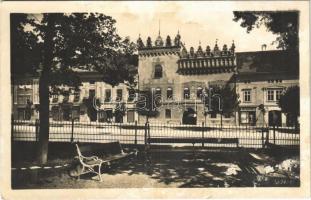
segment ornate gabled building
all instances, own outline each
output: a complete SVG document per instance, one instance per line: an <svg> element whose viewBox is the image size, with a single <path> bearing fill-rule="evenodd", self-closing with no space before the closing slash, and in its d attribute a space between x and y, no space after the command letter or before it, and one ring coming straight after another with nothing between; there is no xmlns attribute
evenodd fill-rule
<svg viewBox="0 0 311 200"><path fill-rule="evenodd" d="M138 51L138 62L139 90L151 90L155 94L161 97L161 101L162 105L159 109L159 114L156 118L151 118L150 121L155 121L163 123L185 123L198 124L202 122L211 123L219 123L220 117L216 114L206 115L205 109L202 100L202 94L206 88L213 84L223 82L228 82L234 73L235 69L235 47L234 42L229 50L227 45L223 45L223 49L219 49L217 41L212 51L208 45L204 51L200 44L196 51L191 46L189 53L181 40L181 35L178 33L174 38L173 43L168 35L164 43L160 33L152 45L152 38L148 37L145 45L140 37L137 39ZM235 123L233 116L222 120L226 123Z"/></svg>

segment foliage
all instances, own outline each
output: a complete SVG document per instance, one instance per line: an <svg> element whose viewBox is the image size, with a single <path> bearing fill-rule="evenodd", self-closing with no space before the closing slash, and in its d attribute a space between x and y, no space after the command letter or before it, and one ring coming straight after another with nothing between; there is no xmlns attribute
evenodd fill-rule
<svg viewBox="0 0 311 200"><path fill-rule="evenodd" d="M11 73L15 75L24 75L28 74L35 75L37 74L37 70L42 57L40 49L41 47L40 43L37 42L38 38L34 33L29 30L25 30L25 26L33 23L34 19L29 19L27 14L11 14L10 18L11 24L10 28L11 34Z"/></svg>
<svg viewBox="0 0 311 200"><path fill-rule="evenodd" d="M284 94L282 94L278 102L279 107L281 108L282 112L296 116L296 117L300 115L300 95L299 86L294 86L287 88L287 89Z"/></svg>
<svg viewBox="0 0 311 200"><path fill-rule="evenodd" d="M28 73L39 77L39 87L40 113L39 111L40 124L38 160L41 163L46 163L49 137L49 103L50 87L54 88L62 84L78 87L80 81L77 75L77 71L98 71L102 76L103 81L113 85L126 81L130 82L134 81L133 75L132 55L136 47L128 38L122 39L116 32L115 21L112 17L96 13L45 13L40 15L31 14L27 15L23 14L11 14L12 49L11 53L13 78L17 74L24 74Z"/></svg>
<svg viewBox="0 0 311 200"><path fill-rule="evenodd" d="M115 85L125 80L133 83L133 67L135 64L132 59L132 55L136 49L136 45L127 38L123 40L116 32L115 24L116 22L112 17L101 14L93 13L74 13L70 14L58 13L52 14L35 15L15 14L11 14L12 32L12 67L13 74L35 73L43 68L42 64L45 59L43 55L45 42L48 31L53 39L53 43L50 48L52 61L51 66L51 72L48 80L51 86L63 84L76 86L79 82L76 71L97 71L103 75L103 80L108 83ZM48 18L53 18L53 24L50 28L48 24Z"/></svg>
<svg viewBox="0 0 311 200"><path fill-rule="evenodd" d="M115 110L114 115L117 116L125 116L126 114L126 107L124 102L118 102L115 107Z"/></svg>
<svg viewBox="0 0 311 200"><path fill-rule="evenodd" d="M136 108L139 115L146 116L146 120L147 122L150 117L157 117L159 114L159 108L161 105L161 100L160 96L156 96L151 90L147 90L145 91L139 91L138 100L136 103Z"/></svg>
<svg viewBox="0 0 311 200"><path fill-rule="evenodd" d="M286 49L298 50L299 48L298 34L299 26L298 19L299 15L298 11L276 11L272 12L268 11L234 11L234 21L237 22L241 20L240 26L246 28L247 34L256 27L257 28L263 25L268 29L266 30L278 35L276 39L273 43L277 43L277 48Z"/></svg>
<svg viewBox="0 0 311 200"><path fill-rule="evenodd" d="M93 113L96 113L97 112L96 107L99 107L101 104L100 99L95 98L91 96L87 97L89 98L84 98L83 100L83 104L85 105L87 109L87 113L88 117L92 120L94 116L93 117Z"/></svg>
<svg viewBox="0 0 311 200"><path fill-rule="evenodd" d="M207 93L207 95L205 98L205 104L208 109L208 110L209 111L204 114L213 113L218 113L226 115L232 115L233 112L237 109L239 104L238 97L234 89L228 84L224 86L217 85L213 85L206 89Z"/></svg>

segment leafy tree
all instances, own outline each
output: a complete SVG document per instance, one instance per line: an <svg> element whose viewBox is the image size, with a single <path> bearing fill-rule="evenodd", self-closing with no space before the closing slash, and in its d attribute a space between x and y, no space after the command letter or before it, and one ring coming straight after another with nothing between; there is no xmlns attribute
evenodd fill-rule
<svg viewBox="0 0 311 200"><path fill-rule="evenodd" d="M83 101L83 103L87 109L87 114L91 122L92 121L96 121L97 117L98 116L93 114L95 113L95 114L97 113L97 109L95 108L100 107L101 104L100 99L90 96L88 98L84 98Z"/></svg>
<svg viewBox="0 0 311 200"><path fill-rule="evenodd" d="M152 117L157 117L159 114L159 108L161 104L161 101L160 96L156 96L151 90L148 90L144 91L139 91L138 99L136 103L136 108L139 115L147 117L146 118L146 122L149 122L149 118Z"/></svg>
<svg viewBox="0 0 311 200"><path fill-rule="evenodd" d="M61 84L77 86L80 81L77 75L76 70L82 70L97 71L103 75L103 81L115 85L126 80L133 81L131 71L130 58L135 49L134 44L130 42L127 37L124 41L116 32L115 21L112 17L96 13L55 13L51 14L46 13L39 15L11 14L11 23L12 45L11 58L16 61L12 62L12 70L13 74L22 74L29 73L39 75L39 97L40 105L39 109L40 127L39 138L38 163L46 163L47 159L49 134L49 103L50 87L54 88Z"/></svg>
<svg viewBox="0 0 311 200"><path fill-rule="evenodd" d="M114 114L116 118L120 118L122 121L122 119L126 114L126 107L124 102L118 102L115 107L115 111Z"/></svg>
<svg viewBox="0 0 311 200"><path fill-rule="evenodd" d="M298 36L299 24L298 20L299 15L298 11L234 11L234 21L237 22L241 20L240 27L246 28L247 34L256 27L257 28L263 25L268 29L266 30L278 35L275 42L272 42L278 44L277 48L292 50L299 50L299 41Z"/></svg>
<svg viewBox="0 0 311 200"><path fill-rule="evenodd" d="M294 121L294 124L297 129L298 125L298 116L300 116L300 91L299 86L294 86L287 88L287 89L284 94L282 94L278 102L278 104L282 111L283 112L293 117Z"/></svg>
<svg viewBox="0 0 311 200"><path fill-rule="evenodd" d="M209 109L203 114L207 115L209 113L213 113L220 114L221 116L221 127L222 125L222 119L223 115L230 117L233 113L237 109L239 104L238 97L236 93L234 88L233 88L228 84L227 84L223 86L217 85L213 85L206 89L207 93L207 95L205 98L205 106Z"/></svg>

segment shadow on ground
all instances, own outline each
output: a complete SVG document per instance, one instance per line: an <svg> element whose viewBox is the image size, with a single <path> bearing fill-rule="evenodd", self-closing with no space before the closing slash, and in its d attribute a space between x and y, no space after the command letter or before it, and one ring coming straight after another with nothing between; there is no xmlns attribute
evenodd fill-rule
<svg viewBox="0 0 311 200"><path fill-rule="evenodd" d="M268 163L278 163L277 159L273 158L263 161L259 161L255 159L247 152L243 151L233 151L201 152L194 154L191 152L175 152L155 153L151 155L151 163L146 162L144 153L140 153L137 157L130 160L124 160L114 164L110 168L106 167L103 170L103 182L92 180L93 174L88 174L81 176L80 180L69 176L68 171L68 167L46 169L26 170L16 170L12 171L12 189L63 188L153 188L178 187L182 188L205 187L253 187L257 185L257 180L260 173L255 167L259 165L265 165ZM71 162L72 158L68 158L64 157L50 159L48 165ZM266 186L280 186L271 184ZM294 184L286 186L298 186Z"/></svg>

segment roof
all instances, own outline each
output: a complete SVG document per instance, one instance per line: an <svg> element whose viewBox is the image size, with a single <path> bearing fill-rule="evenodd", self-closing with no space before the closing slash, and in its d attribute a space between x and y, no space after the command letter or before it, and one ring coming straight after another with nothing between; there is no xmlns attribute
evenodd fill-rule
<svg viewBox="0 0 311 200"><path fill-rule="evenodd" d="M274 50L272 51L266 51L244 52L236 52L236 61L238 74L243 73L271 73L281 73L279 72L290 74L294 74L299 75L299 53L296 51Z"/></svg>

